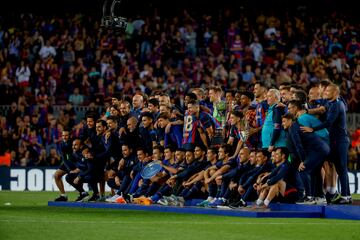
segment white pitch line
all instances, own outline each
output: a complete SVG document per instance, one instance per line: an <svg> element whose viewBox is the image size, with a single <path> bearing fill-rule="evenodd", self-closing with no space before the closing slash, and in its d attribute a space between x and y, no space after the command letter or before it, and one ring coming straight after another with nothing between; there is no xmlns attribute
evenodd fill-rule
<svg viewBox="0 0 360 240"><path fill-rule="evenodd" d="M100 221L78 220L61 220L39 219L26 219L22 220L16 219L0 219L0 222L15 223L47 223L74 224L78 223L89 224L132 224L136 225L139 224L143 225L147 224L154 225L155 223L151 222L129 221ZM329 221L330 222L303 222L305 223L296 222L290 223L292 222L227 222L221 224L234 225L256 225L260 224L265 225L333 225L333 222ZM156 225L161 224L176 224L181 225L185 224L208 225L218 225L218 222L199 222L177 221L167 221L165 222L157 222L156 221ZM342 223L335 223L338 225L360 225L360 222L344 222Z"/></svg>

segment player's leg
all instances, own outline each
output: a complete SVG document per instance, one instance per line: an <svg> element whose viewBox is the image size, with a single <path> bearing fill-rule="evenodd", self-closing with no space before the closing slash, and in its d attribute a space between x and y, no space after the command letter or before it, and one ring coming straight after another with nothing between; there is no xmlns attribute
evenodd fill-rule
<svg viewBox="0 0 360 240"><path fill-rule="evenodd" d="M65 192L64 185L62 179L62 177L68 172L63 169L59 169L61 168L57 169L55 173L54 172L54 177L55 183L58 188L60 192L60 196L59 197L54 200L56 201L66 201L68 200L67 196Z"/></svg>

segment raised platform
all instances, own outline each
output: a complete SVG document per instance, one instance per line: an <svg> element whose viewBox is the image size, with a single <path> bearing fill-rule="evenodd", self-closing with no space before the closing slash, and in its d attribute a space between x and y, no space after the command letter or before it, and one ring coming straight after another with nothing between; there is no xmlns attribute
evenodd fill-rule
<svg viewBox="0 0 360 240"><path fill-rule="evenodd" d="M360 220L360 206L334 205L324 206L312 205L281 204L271 204L269 209L254 210L250 208L233 209L219 208L203 208L191 206L177 207L169 206L153 205L147 206L143 205L108 203L92 203L86 202L82 203L74 202L48 202L48 206L57 207L66 207L89 208L123 209L128 210L156 211L161 212L183 213L196 214L201 214L242 217L259 218L326 218L339 219Z"/></svg>

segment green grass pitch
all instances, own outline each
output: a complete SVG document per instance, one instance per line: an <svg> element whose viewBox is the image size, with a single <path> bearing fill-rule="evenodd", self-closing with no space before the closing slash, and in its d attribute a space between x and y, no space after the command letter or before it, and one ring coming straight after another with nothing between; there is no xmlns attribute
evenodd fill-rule
<svg viewBox="0 0 360 240"><path fill-rule="evenodd" d="M199 240L212 240L243 239L250 240L259 239L263 240L322 239L360 239L360 221L316 219L264 219L229 217L167 213L139 211L130 211L110 209L57 208L47 206L47 201L57 198L57 193L49 192L18 192L0 191L0 240L9 240L15 239L24 240L52 240L56 239L67 240L74 239L93 240L112 239L125 240L132 239L141 240L145 239L170 240L188 240L192 239ZM70 200L75 199L75 193L70 193Z"/></svg>

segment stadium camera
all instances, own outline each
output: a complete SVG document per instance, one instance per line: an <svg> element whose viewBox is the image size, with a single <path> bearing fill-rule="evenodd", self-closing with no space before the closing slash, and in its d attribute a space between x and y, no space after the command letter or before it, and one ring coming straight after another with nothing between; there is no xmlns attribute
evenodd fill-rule
<svg viewBox="0 0 360 240"><path fill-rule="evenodd" d="M101 27L113 30L124 31L126 30L127 26L127 19L123 17L115 15L115 5L118 4L120 5L121 1L122 0L113 0L110 7L110 11L108 15L107 13L108 13L107 9L109 0L105 0L103 7L103 16L101 22Z"/></svg>

